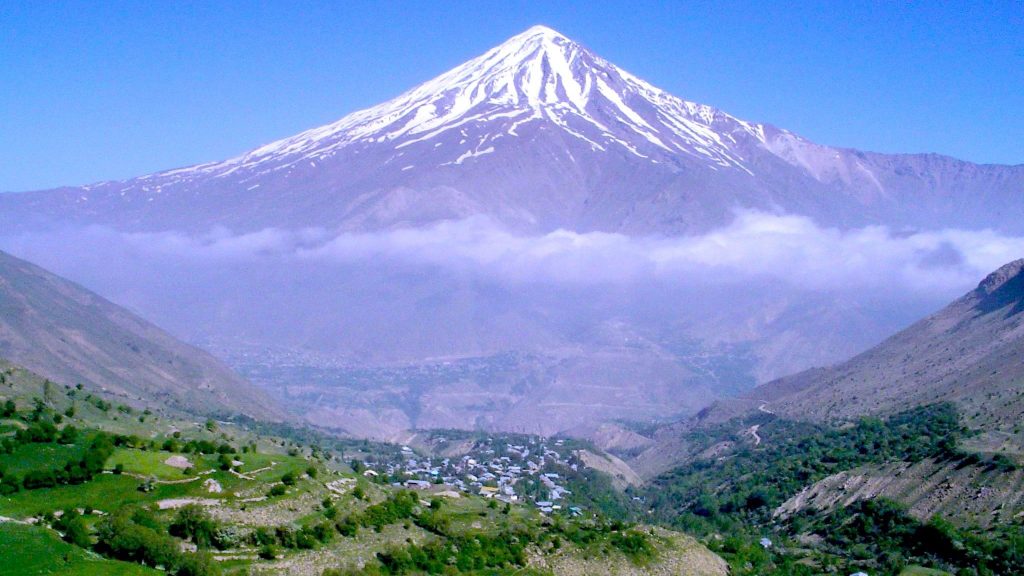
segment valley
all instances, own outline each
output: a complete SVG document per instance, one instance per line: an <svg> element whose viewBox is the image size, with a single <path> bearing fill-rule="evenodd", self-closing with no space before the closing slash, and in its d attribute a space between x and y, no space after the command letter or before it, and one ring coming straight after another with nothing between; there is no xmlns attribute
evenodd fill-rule
<svg viewBox="0 0 1024 576"><path fill-rule="evenodd" d="M6 575L331 576L618 576L1010 576L1024 573L1024 200L1024 165L983 164L932 153L880 153L818 143L798 133L670 94L549 26L534 25L473 57L448 27L431 32L445 39L444 72L383 97L375 85L340 106L347 114L329 122L289 101L276 107L322 121L274 140L222 159L82 185L0 194L0 572ZM363 53L351 30L287 65L295 79L312 72L307 62L343 53L374 67L395 55ZM161 74L202 65L184 46L216 59L216 48L182 41L161 24L150 36L177 41ZM402 65L424 77L434 55L425 41ZM274 41L258 58L280 64L289 47ZM833 126L858 122L821 108L817 120ZM214 77L252 74L233 58ZM252 37L226 25L215 45ZM759 61L786 37L759 39ZM259 81L281 84L282 71L260 68ZM192 88L197 99L215 82L208 76ZM795 99L798 84L775 87Z"/></svg>
<svg viewBox="0 0 1024 576"><path fill-rule="evenodd" d="M391 440L412 429L454 428L552 435L595 420L630 420L667 419L692 411L699 401L695 396L680 396L670 384L673 378L683 377L692 387L714 389L718 393L730 394L749 390L755 383L745 371L750 361L731 348L712 351L680 346L672 353L649 354L643 343L634 343L597 355L583 355L577 350L549 350L546 354L508 352L491 356L446 358L416 363L395 363L372 366L282 351L259 349L242 351L211 346L238 373L293 409L314 425L330 428L344 421L342 432ZM660 391L618 384L631 376L651 388L656 380L666 381Z"/></svg>
<svg viewBox="0 0 1024 576"><path fill-rule="evenodd" d="M178 339L211 350L312 422L385 439L412 428L447 427L556 434L619 419L651 423L692 415L711 403L781 377L845 360L938 308L990 271L1020 254L1022 166L982 165L930 154L880 154L818 144L790 131L670 94L550 27L536 25L386 101L229 158L115 181L0 195L0 248L53 271L164 328ZM382 380L379 389L365 386L369 373Z"/></svg>

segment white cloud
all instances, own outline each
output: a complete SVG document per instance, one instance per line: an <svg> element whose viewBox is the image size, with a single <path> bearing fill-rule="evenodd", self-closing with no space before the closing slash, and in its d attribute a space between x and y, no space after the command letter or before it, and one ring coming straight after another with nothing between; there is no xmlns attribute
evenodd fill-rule
<svg viewBox="0 0 1024 576"><path fill-rule="evenodd" d="M742 212L727 226L702 235L675 237L632 237L615 233L556 231L536 236L512 233L483 218L444 222L423 228L331 234L323 230L266 230L236 235L222 229L195 236L175 232L122 234L98 227L76 232L74 241L61 236L59 244L114 245L119 253L159 255L192 260L296 260L307 264L319 262L429 265L516 283L556 282L582 284L625 283L649 280L694 283L747 283L757 279L773 279L807 289L843 290L872 288L949 295L964 291L996 267L1024 255L1024 238L1004 236L992 231L942 230L898 234L882 226L845 230L822 228L806 217ZM38 237L20 240L22 244L46 241Z"/></svg>

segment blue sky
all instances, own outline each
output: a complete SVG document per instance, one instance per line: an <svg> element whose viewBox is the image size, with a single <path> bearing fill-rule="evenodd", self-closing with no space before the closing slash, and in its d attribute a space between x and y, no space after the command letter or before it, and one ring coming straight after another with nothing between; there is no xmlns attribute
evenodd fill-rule
<svg viewBox="0 0 1024 576"><path fill-rule="evenodd" d="M466 60L536 23L552 26L620 66L681 97L713 105L742 118L783 126L821 143L888 152L938 152L980 162L1024 164L1024 2L890 2L429 2L35 2L0 2L0 190L25 190L121 178L231 156L269 141L334 120L352 111L383 101Z"/></svg>

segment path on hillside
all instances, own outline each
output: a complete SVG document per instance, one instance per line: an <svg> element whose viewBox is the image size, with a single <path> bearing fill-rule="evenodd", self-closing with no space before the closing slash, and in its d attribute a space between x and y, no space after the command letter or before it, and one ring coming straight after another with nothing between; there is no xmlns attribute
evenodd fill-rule
<svg viewBox="0 0 1024 576"><path fill-rule="evenodd" d="M762 439L758 433L760 425L752 425L746 432L753 437L755 446L761 445Z"/></svg>

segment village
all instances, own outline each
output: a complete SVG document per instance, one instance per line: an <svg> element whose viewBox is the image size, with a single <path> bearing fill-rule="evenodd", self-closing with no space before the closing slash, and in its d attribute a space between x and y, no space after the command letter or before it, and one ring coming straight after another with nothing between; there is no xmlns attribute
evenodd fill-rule
<svg viewBox="0 0 1024 576"><path fill-rule="evenodd" d="M545 514L583 515L584 508L572 502L573 493L565 485L566 472L577 472L583 465L565 440L519 436L512 440L504 437L480 439L474 443L472 449L460 456L442 457L423 456L409 446L401 446L401 457L388 461L365 462L366 469L361 472L366 477L415 490L429 490L443 496L456 497L462 494L474 494L505 503L529 503ZM448 440L440 435L433 441L443 444Z"/></svg>

